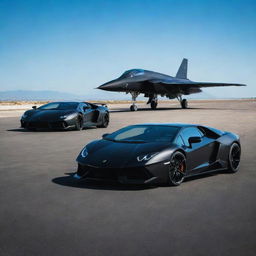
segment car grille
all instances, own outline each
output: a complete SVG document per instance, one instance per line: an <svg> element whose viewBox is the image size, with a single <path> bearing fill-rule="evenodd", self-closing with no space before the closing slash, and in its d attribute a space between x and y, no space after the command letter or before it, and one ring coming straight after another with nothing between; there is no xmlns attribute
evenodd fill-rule
<svg viewBox="0 0 256 256"><path fill-rule="evenodd" d="M48 122L38 121L36 122L30 122L28 123L28 127L35 128L49 128Z"/></svg>
<svg viewBox="0 0 256 256"><path fill-rule="evenodd" d="M62 129L66 127L67 127L66 121L65 123L64 121L58 122L54 122L38 121L35 122L31 121L33 122L24 123L24 126L27 126L28 128L49 129Z"/></svg>
<svg viewBox="0 0 256 256"><path fill-rule="evenodd" d="M154 176L149 173L145 167L125 168L98 168L90 166L85 166L78 164L77 174L80 176L90 178L101 179L105 179L118 180L119 177L125 177L130 180L145 180L149 179Z"/></svg>

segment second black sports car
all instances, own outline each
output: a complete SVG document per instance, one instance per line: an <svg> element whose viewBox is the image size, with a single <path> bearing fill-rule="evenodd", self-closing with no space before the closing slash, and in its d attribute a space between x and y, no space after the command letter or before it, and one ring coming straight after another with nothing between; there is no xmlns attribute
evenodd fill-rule
<svg viewBox="0 0 256 256"><path fill-rule="evenodd" d="M238 171L241 151L239 136L233 133L221 131L216 129L199 125L181 124L142 124L136 125L128 126L110 134L103 135L103 139L92 142L85 146L77 157L78 169L74 177L78 179L113 179L123 183L143 184L146 183L168 183L172 185L179 185L186 177L212 171L223 170L228 170L232 172Z"/></svg>
<svg viewBox="0 0 256 256"><path fill-rule="evenodd" d="M37 108L34 106L32 110L29 110L24 113L21 118L21 127L32 130L41 129L58 129L65 130L72 129L81 130L83 127L94 126L105 128L109 125L109 112L107 107L90 103L84 102L53 102L44 105Z"/></svg>

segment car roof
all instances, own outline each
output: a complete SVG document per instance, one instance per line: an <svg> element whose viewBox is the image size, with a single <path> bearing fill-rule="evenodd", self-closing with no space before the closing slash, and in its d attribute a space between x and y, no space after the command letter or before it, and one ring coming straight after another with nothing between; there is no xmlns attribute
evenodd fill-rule
<svg viewBox="0 0 256 256"><path fill-rule="evenodd" d="M72 101L56 101L52 102L48 102L51 103L82 103L84 102Z"/></svg>
<svg viewBox="0 0 256 256"><path fill-rule="evenodd" d="M136 124L139 125L145 125L160 126L170 126L183 128L184 127L192 127L203 126L201 125L192 124L178 123L144 123L142 124Z"/></svg>
<svg viewBox="0 0 256 256"><path fill-rule="evenodd" d="M177 123L146 123L142 124L137 124L139 125L158 126L164 126L177 127L181 129L183 128L190 127L200 127L204 128L209 129L213 132L221 136L222 135L225 133L224 131L214 128L207 126L200 125L196 124Z"/></svg>

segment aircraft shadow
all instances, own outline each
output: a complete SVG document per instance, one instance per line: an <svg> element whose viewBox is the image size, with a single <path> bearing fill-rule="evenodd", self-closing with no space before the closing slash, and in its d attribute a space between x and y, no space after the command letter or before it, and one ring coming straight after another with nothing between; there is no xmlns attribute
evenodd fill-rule
<svg viewBox="0 0 256 256"><path fill-rule="evenodd" d="M138 108L137 112L138 111L153 111L151 112L156 111L160 110L158 111L171 110L179 110L182 108L158 108L155 110L150 109L152 108ZM128 109L116 109L110 110L111 113L120 112L131 112L130 109L126 108ZM194 109L192 108L187 108L190 109Z"/></svg>
<svg viewBox="0 0 256 256"><path fill-rule="evenodd" d="M83 189L107 190L126 191L137 191L149 189L157 188L157 186L149 185L131 185L121 184L117 182L111 181L102 181L82 180L76 180L76 179L72 177L74 173L64 173L68 176L57 177L53 179L52 180L53 183L60 185L69 187L73 187Z"/></svg>
<svg viewBox="0 0 256 256"><path fill-rule="evenodd" d="M158 108L155 110L150 109L152 108L140 108L136 111L142 112L143 111L161 111L174 110L172 111L179 110L185 111L188 110L197 110L195 109L202 110L235 110L231 108L218 108L208 107L210 108L203 107L205 108L197 107L192 107L185 109L184 110L178 107L176 108ZM112 113L129 112L131 112L130 109L126 108L128 109L115 109L109 111Z"/></svg>

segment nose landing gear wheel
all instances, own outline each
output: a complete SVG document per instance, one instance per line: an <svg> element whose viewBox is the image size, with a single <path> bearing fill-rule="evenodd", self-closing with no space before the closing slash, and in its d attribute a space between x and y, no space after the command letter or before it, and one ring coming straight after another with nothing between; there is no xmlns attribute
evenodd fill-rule
<svg viewBox="0 0 256 256"><path fill-rule="evenodd" d="M138 109L136 105L131 105L130 108L131 111L137 111L137 109Z"/></svg>
<svg viewBox="0 0 256 256"><path fill-rule="evenodd" d="M177 186L181 184L183 181L185 177L186 169L186 159L184 155L180 152L176 152L172 155L169 168L169 184L173 186Z"/></svg>

